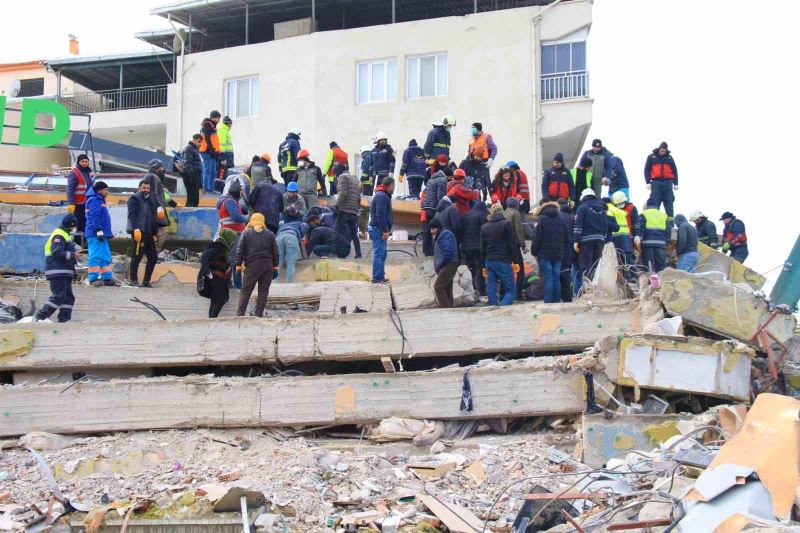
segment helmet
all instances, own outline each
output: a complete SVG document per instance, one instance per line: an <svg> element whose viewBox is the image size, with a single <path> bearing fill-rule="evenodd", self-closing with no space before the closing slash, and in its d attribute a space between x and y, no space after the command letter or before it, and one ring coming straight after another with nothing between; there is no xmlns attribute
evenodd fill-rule
<svg viewBox="0 0 800 533"><path fill-rule="evenodd" d="M451 128L455 126L456 124L456 120L454 116L450 115L446 115L442 118L441 122L443 126L447 128Z"/></svg>
<svg viewBox="0 0 800 533"><path fill-rule="evenodd" d="M303 159L307 159L311 156L310 155L309 151L306 149L302 149L297 153L297 158L298 160Z"/></svg>
<svg viewBox="0 0 800 533"><path fill-rule="evenodd" d="M618 206L627 202L627 198L626 194L622 191L617 191L612 195L611 199L613 204Z"/></svg>
<svg viewBox="0 0 800 533"><path fill-rule="evenodd" d="M261 154L261 158L268 163L272 162L271 161L271 157L269 153L265 152Z"/></svg>
<svg viewBox="0 0 800 533"><path fill-rule="evenodd" d="M587 188L582 191L580 198L581 201L585 200L588 197L596 197L594 190L590 188Z"/></svg>
<svg viewBox="0 0 800 533"><path fill-rule="evenodd" d="M287 184L286 189L289 192L296 192L298 191L298 187L297 182L291 182Z"/></svg>
<svg viewBox="0 0 800 533"><path fill-rule="evenodd" d="M301 133L299 129L297 128L295 128L288 131L290 132L288 133L296 135L298 137L300 137Z"/></svg>
<svg viewBox="0 0 800 533"><path fill-rule="evenodd" d="M690 216L689 218L691 222L695 222L697 219L705 217L705 215L699 210L694 210L690 212Z"/></svg>
<svg viewBox="0 0 800 533"><path fill-rule="evenodd" d="M371 148L367 145L363 145L360 149L360 153L367 152L371 151Z"/></svg>
<svg viewBox="0 0 800 533"><path fill-rule="evenodd" d="M460 168L459 168L454 171L453 176L456 180L460 180L465 178L466 174L464 170Z"/></svg>
<svg viewBox="0 0 800 533"><path fill-rule="evenodd" d="M379 131L374 137L376 143L381 140L388 140L388 137L383 131Z"/></svg>
<svg viewBox="0 0 800 533"><path fill-rule="evenodd" d="M506 164L505 166L507 167L514 168L519 166L517 162L513 160L509 160Z"/></svg>

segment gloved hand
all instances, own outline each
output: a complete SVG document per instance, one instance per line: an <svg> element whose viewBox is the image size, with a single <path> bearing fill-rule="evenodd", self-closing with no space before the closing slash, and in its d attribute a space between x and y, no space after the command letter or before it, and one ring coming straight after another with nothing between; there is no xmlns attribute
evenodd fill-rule
<svg viewBox="0 0 800 533"><path fill-rule="evenodd" d="M103 231L99 231L96 233L96 237L98 241L98 242L102 243L105 241L105 237L104 236Z"/></svg>
<svg viewBox="0 0 800 533"><path fill-rule="evenodd" d="M677 191L678 189L679 191L679 187L678 185L674 185L673 188L673 190Z"/></svg>
<svg viewBox="0 0 800 533"><path fill-rule="evenodd" d="M141 230L139 229L135 229L133 233L133 238L135 242L141 242L142 238Z"/></svg>
<svg viewBox="0 0 800 533"><path fill-rule="evenodd" d="M166 215L164 210L163 207L159 206L157 209L157 218L161 220L163 220L164 219Z"/></svg>
<svg viewBox="0 0 800 533"><path fill-rule="evenodd" d="M179 207L178 206L177 202L173 199L169 199L171 200L168 203L168 205L173 208Z"/></svg>
<svg viewBox="0 0 800 533"><path fill-rule="evenodd" d="M646 188L647 190L651 190L651 184L647 183L649 184L646 184Z"/></svg>
<svg viewBox="0 0 800 533"><path fill-rule="evenodd" d="M602 185L610 185L610 180L607 178L602 178L602 182L601 180Z"/></svg>
<svg viewBox="0 0 800 533"><path fill-rule="evenodd" d="M725 242L722 246L723 247L721 249L723 253L729 251L731 247L731 246L729 242Z"/></svg>
<svg viewBox="0 0 800 533"><path fill-rule="evenodd" d="M75 205L73 204L71 204L67 206L67 210L68 214L74 214L75 210Z"/></svg>
<svg viewBox="0 0 800 533"><path fill-rule="evenodd" d="M490 158L486 160L484 164L485 164L486 168L490 168L491 167L493 162L493 158Z"/></svg>
<svg viewBox="0 0 800 533"><path fill-rule="evenodd" d="M159 238L158 234L155 234L154 233L153 238L154 243L157 243L159 239Z"/></svg>
<svg viewBox="0 0 800 533"><path fill-rule="evenodd" d="M244 270L244 268L243 264L240 264L236 265L236 270L239 274L240 273Z"/></svg>
<svg viewBox="0 0 800 533"><path fill-rule="evenodd" d="M576 242L573 247L576 253L579 253L580 251L580 244Z"/></svg>
<svg viewBox="0 0 800 533"><path fill-rule="evenodd" d="M279 276L279 270L276 266L275 268L274 266L272 279L274 280L278 278Z"/></svg>
<svg viewBox="0 0 800 533"><path fill-rule="evenodd" d="M483 268L482 271L482 275L484 278L488 278L488 270L487 268Z"/></svg>
<svg viewBox="0 0 800 533"><path fill-rule="evenodd" d="M403 183L405 176L402 174L400 174L398 178L400 183Z"/></svg>
<svg viewBox="0 0 800 533"><path fill-rule="evenodd" d="M640 236L636 236L634 239L634 244L637 249L640 248L641 238Z"/></svg>
<svg viewBox="0 0 800 533"><path fill-rule="evenodd" d="M520 269L519 265L515 263L513 264L512 265L512 270L515 274L518 273L519 273Z"/></svg>

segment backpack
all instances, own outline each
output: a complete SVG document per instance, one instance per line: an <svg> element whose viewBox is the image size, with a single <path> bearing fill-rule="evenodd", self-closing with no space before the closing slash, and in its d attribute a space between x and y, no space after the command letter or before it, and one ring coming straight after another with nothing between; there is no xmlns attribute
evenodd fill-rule
<svg viewBox="0 0 800 533"><path fill-rule="evenodd" d="M282 170L288 163L290 155L290 153L287 139L280 144L279 149L278 158L279 166Z"/></svg>

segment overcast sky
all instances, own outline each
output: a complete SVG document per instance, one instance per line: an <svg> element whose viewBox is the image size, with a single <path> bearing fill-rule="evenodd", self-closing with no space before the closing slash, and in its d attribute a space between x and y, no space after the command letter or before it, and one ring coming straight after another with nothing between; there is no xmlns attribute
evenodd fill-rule
<svg viewBox="0 0 800 533"><path fill-rule="evenodd" d="M724 210L731 210L746 223L751 248L747 264L762 273L783 263L800 231L800 176L793 161L796 128L800 123L800 111L793 67L798 46L794 35L796 21L800 19L800 2L789 0L595 0L588 48L594 121L586 143L599 136L607 147L623 159L632 187L633 201L640 207L647 198L642 171L647 154L663 140L668 141L679 168L681 189L677 192L676 213L700 208L715 221ZM164 2L148 0L129 1L85 0L73 4L62 0L32 0L14 3L13 23L4 27L0 63L67 56L67 33L79 36L82 56L146 49L151 47L133 38L133 32L168 27L166 20L148 15L149 9ZM779 271L767 275L774 281Z"/></svg>

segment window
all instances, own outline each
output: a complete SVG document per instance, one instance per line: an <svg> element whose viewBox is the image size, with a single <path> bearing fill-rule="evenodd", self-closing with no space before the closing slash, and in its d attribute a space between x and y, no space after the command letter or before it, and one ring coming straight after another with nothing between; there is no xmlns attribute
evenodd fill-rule
<svg viewBox="0 0 800 533"><path fill-rule="evenodd" d="M541 52L541 100L550 100L588 97L588 74L586 68L586 44L587 30L583 29L559 41L542 43Z"/></svg>
<svg viewBox="0 0 800 533"><path fill-rule="evenodd" d="M20 89L18 97L25 97L40 96L44 94L44 78L35 78L33 79L28 79L20 80Z"/></svg>
<svg viewBox="0 0 800 533"><path fill-rule="evenodd" d="M361 62L357 64L357 104L363 104L368 103L392 101L396 100L396 59L386 59Z"/></svg>
<svg viewBox="0 0 800 533"><path fill-rule="evenodd" d="M228 80L226 80L226 114L234 119L236 118L256 116L260 110L260 98L259 77L250 77Z"/></svg>
<svg viewBox="0 0 800 533"><path fill-rule="evenodd" d="M407 59L407 99L414 99L437 96L446 96L448 91L448 78L447 74L448 62L447 53L434 55L413 57Z"/></svg>

